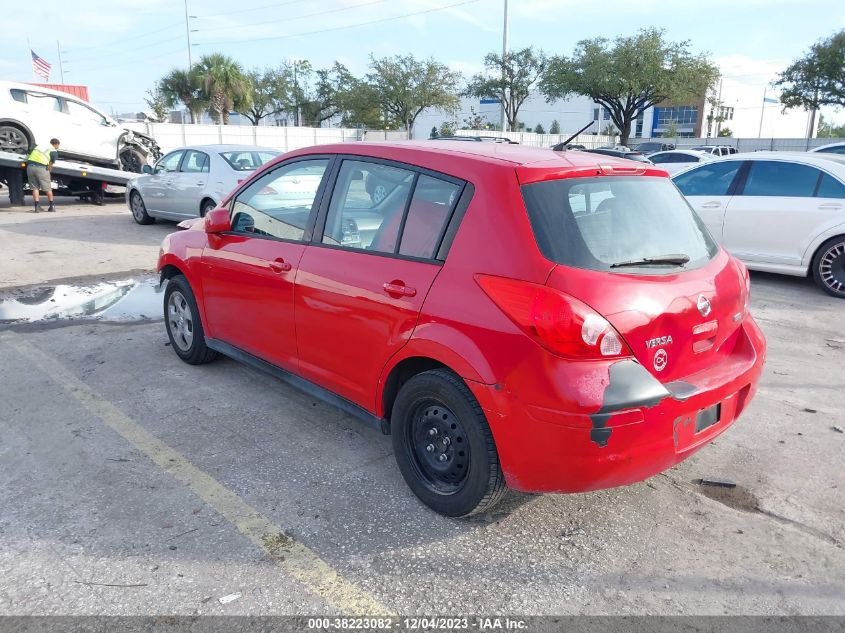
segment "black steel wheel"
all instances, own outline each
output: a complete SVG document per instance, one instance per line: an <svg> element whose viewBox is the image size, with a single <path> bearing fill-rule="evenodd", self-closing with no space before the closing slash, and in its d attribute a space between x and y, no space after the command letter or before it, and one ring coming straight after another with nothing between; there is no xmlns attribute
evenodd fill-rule
<svg viewBox="0 0 845 633"><path fill-rule="evenodd" d="M831 239L824 243L817 251L812 264L814 280L826 293L838 298L845 298L845 236L840 236Z"/></svg>
<svg viewBox="0 0 845 633"><path fill-rule="evenodd" d="M440 514L456 517L466 516L487 510L499 502L506 490L494 440L481 407L460 377L445 368L421 372L406 382L399 391L394 404L390 421L395 458L406 483L421 501Z"/></svg>

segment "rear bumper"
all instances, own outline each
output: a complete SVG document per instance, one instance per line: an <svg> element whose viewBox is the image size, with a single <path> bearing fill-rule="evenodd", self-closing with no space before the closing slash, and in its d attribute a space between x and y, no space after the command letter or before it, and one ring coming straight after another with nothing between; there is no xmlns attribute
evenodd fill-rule
<svg viewBox="0 0 845 633"><path fill-rule="evenodd" d="M495 438L504 474L510 488L529 492L581 492L630 484L657 474L687 458L727 429L740 415L754 396L765 358L765 340L755 322L749 317L743 325L732 353L722 362L681 382L662 384L634 360L614 361L607 366L601 407L590 412L566 410L534 404L527 395L475 383L470 386L485 411ZM584 376L591 380L598 374L594 365ZM712 421L713 409L718 406L718 420Z"/></svg>

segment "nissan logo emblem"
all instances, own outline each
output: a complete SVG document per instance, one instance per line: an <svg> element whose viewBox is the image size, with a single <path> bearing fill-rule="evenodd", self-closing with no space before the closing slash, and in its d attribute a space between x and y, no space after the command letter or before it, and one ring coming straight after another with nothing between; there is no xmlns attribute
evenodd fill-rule
<svg viewBox="0 0 845 633"><path fill-rule="evenodd" d="M703 295L699 295L697 302L697 307L702 317L706 317L710 315L712 309L710 301Z"/></svg>

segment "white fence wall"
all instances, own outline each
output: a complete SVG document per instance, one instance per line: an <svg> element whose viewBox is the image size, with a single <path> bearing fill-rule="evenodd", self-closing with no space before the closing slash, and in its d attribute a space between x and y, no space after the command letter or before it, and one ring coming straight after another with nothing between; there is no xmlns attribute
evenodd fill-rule
<svg viewBox="0 0 845 633"><path fill-rule="evenodd" d="M252 126L152 123L139 122L124 124L129 128L149 134L155 138L164 152L187 145L227 143L270 147L284 152L308 146L351 141L390 141L406 139L405 131L365 130L346 128L332 128ZM803 139L799 138L660 138L661 141L675 144L679 149L702 145L730 145L736 147L740 152L764 150L787 151L806 151L815 147L844 139L826 138ZM521 132L504 132L484 130L458 130L455 134L463 136L493 136L506 137L527 146L550 147L567 139L569 134L540 134ZM618 143L618 137L598 135L581 134L570 142L583 145L589 149ZM636 138L629 141L631 147L639 143L658 139Z"/></svg>
<svg viewBox="0 0 845 633"><path fill-rule="evenodd" d="M343 128L284 127L266 126L250 126L154 123L130 123L125 126L154 137L159 144L163 152L188 145L215 144L228 144L257 145L276 149L284 152L308 146L351 141L359 141L398 140L406 138L406 133L402 131L366 130Z"/></svg>

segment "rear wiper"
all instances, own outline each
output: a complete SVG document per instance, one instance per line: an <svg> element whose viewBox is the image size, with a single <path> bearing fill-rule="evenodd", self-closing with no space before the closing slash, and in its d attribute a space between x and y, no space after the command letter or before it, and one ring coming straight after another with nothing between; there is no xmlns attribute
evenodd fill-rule
<svg viewBox="0 0 845 633"><path fill-rule="evenodd" d="M667 254L662 255L629 260L617 262L610 264L610 268L629 267L648 265L654 264L658 265L662 264L679 265L684 265L690 261L690 257L685 254Z"/></svg>

